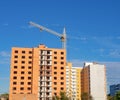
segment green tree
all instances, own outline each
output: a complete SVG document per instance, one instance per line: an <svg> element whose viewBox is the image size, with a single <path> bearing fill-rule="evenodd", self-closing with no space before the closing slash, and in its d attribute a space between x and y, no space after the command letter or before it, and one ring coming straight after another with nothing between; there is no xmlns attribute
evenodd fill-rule
<svg viewBox="0 0 120 100"><path fill-rule="evenodd" d="M81 98L81 100L93 100L93 97L87 93L82 93Z"/></svg>
<svg viewBox="0 0 120 100"><path fill-rule="evenodd" d="M107 100L114 100L114 96L110 96L110 94L107 95Z"/></svg>
<svg viewBox="0 0 120 100"><path fill-rule="evenodd" d="M120 100L120 91L118 91L115 95L114 100Z"/></svg>
<svg viewBox="0 0 120 100"><path fill-rule="evenodd" d="M52 100L60 100L59 96L54 96L53 95Z"/></svg>
<svg viewBox="0 0 120 100"><path fill-rule="evenodd" d="M69 100L69 99L66 94L65 92L60 92L60 100Z"/></svg>
<svg viewBox="0 0 120 100"><path fill-rule="evenodd" d="M8 100L9 100L9 94L8 93L4 93L3 95L2 93L0 97L3 97L7 99Z"/></svg>
<svg viewBox="0 0 120 100"><path fill-rule="evenodd" d="M53 95L52 100L69 100L69 99L65 92L60 92L60 96L54 96Z"/></svg>

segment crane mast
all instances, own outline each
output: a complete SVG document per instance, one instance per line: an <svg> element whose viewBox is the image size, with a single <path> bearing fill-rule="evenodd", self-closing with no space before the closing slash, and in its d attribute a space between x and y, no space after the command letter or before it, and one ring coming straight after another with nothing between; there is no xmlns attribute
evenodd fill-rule
<svg viewBox="0 0 120 100"><path fill-rule="evenodd" d="M61 34L57 32L47 28L41 25L37 24L33 22L29 22L29 24L40 29L41 30L43 30L55 35L59 37L60 37L62 44L62 48L66 50L66 29L64 28L63 30L63 34Z"/></svg>

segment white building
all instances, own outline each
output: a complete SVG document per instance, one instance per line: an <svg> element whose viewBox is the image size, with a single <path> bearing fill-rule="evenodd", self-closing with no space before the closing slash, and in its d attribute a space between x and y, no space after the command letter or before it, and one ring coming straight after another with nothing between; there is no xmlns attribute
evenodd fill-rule
<svg viewBox="0 0 120 100"><path fill-rule="evenodd" d="M86 92L90 95L92 96L93 100L107 100L107 96L105 95L107 95L106 90L106 73L105 66L97 63L86 63L84 64L83 73L83 80L82 85L83 83L83 88L82 92Z"/></svg>
<svg viewBox="0 0 120 100"><path fill-rule="evenodd" d="M81 100L81 72L82 68L78 67L72 67L72 65L73 64L69 63L68 64L66 67L66 91L69 98L70 96L70 100Z"/></svg>

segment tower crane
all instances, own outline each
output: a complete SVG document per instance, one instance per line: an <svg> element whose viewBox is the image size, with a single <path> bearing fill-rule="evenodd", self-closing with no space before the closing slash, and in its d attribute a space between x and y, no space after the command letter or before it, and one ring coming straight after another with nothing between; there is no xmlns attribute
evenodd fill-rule
<svg viewBox="0 0 120 100"><path fill-rule="evenodd" d="M42 31L43 30L48 32L59 37L60 37L60 38L62 42L62 48L66 50L66 29L64 27L63 32L63 34L61 34L57 32L47 28L43 26L38 24L31 21L30 20L29 24L40 29Z"/></svg>

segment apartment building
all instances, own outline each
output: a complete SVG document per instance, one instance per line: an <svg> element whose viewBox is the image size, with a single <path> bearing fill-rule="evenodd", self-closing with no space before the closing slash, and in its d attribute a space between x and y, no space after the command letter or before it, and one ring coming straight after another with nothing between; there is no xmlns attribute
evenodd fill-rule
<svg viewBox="0 0 120 100"><path fill-rule="evenodd" d="M113 84L115 85L110 85L110 94L111 96L115 96L115 95L119 90L120 92L120 84Z"/></svg>
<svg viewBox="0 0 120 100"><path fill-rule="evenodd" d="M72 67L72 63L68 63L66 67L66 87L67 89L66 90L67 94L70 99L71 100L81 100L81 74L82 68L76 67Z"/></svg>
<svg viewBox="0 0 120 100"><path fill-rule="evenodd" d="M81 74L82 75L81 79L82 77L81 82L82 82L81 85L82 90L82 94L87 93L89 97L88 98L88 100L89 100L89 98L93 98L93 100L107 100L107 96L105 95L107 95L106 90L106 70L104 65L96 63L85 63Z"/></svg>
<svg viewBox="0 0 120 100"><path fill-rule="evenodd" d="M9 99L12 100L52 100L52 97L58 95L59 95L60 91L66 91L66 53L65 49L60 49L48 48L44 45L39 45L38 47L28 48L24 48L14 47L13 46L11 55L10 78L10 92Z"/></svg>
<svg viewBox="0 0 120 100"><path fill-rule="evenodd" d="M73 97L72 96L71 85L72 85L71 82L71 75L72 63L67 63L66 70L66 93L69 98Z"/></svg>

